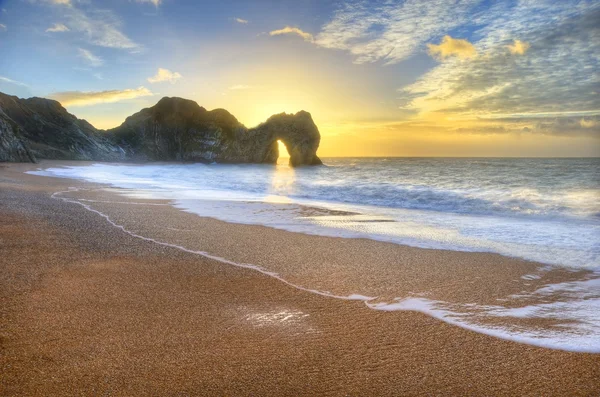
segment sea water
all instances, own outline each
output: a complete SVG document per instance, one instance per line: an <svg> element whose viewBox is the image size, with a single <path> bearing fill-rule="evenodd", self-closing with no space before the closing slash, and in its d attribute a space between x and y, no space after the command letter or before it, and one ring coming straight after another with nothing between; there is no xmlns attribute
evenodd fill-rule
<svg viewBox="0 0 600 397"><path fill-rule="evenodd" d="M167 199L182 210L231 222L263 225L297 232L340 237L361 237L426 248L497 253L559 267L588 270L600 276L600 159L510 159L488 158L328 158L322 167L291 168L286 165L148 164L99 164L51 168L34 172L41 175L80 179L126 189L135 197ZM528 335L521 330L520 340L546 346L600 352L600 284L593 278L585 281L548 286L534 294L541 297L551 287L569 298L557 303L531 306L527 304L519 308L487 307L485 312L498 317L557 317L580 324L569 332ZM398 297L397 301L369 305L380 310L421 310L450 322L500 336L515 336L509 331L479 327L462 319L464 312L452 311L442 303L420 298ZM290 206L325 209L312 217L308 211L289 211Z"/></svg>

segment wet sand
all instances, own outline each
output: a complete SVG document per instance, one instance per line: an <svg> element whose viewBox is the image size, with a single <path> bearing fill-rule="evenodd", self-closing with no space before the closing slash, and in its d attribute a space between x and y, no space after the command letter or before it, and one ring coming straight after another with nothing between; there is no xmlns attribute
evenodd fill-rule
<svg viewBox="0 0 600 397"><path fill-rule="evenodd" d="M469 331L414 312L381 312L368 309L362 302L338 300L302 291L254 270L230 266L179 249L136 238L110 225L106 220L80 206L51 198L52 193L75 186L91 189L99 187L88 183L26 175L21 172L40 165L0 165L0 395L490 395L600 395L600 354L572 353L520 344ZM491 254L425 250L359 239L341 239L302 235L256 226L231 224L187 214L167 206L134 206L125 204L95 203L94 208L110 211L111 217L144 236L202 249L241 262L265 266L280 263L279 273L294 268L298 278L315 286L328 286L328 280L310 280L311 266L329 266L331 278L346 277L339 292L352 293L358 279L377 269L399 279L397 287L410 291L430 289L448 299L493 299L513 291L498 279L517 278L538 268L535 264ZM364 272L346 275L347 262L369 257ZM563 280L581 275L559 272L546 275L544 281L532 280L532 288L549 279ZM109 192L87 193L86 199L105 199ZM380 265L391 259L406 266L390 269ZM467 279L482 287L463 288ZM413 270L426 262L429 272ZM474 265L486 266L487 272L475 271Z"/></svg>

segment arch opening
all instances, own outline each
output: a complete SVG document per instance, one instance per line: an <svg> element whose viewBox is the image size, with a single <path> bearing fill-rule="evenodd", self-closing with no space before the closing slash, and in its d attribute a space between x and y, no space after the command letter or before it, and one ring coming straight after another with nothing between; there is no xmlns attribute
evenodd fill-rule
<svg viewBox="0 0 600 397"><path fill-rule="evenodd" d="M281 140L277 140L278 156L277 160L277 164L288 165L290 160L290 155L287 147Z"/></svg>

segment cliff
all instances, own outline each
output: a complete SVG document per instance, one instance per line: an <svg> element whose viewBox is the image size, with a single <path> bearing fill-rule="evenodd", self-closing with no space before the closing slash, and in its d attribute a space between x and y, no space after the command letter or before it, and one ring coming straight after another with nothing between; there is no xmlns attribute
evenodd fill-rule
<svg viewBox="0 0 600 397"><path fill-rule="evenodd" d="M240 163L276 163L279 155L277 140L281 140L286 146L290 155L290 164L294 166L322 164L316 154L320 140L320 134L309 113L302 111L293 115L281 114L270 117L266 122L255 128L248 129L226 110L220 109L209 111L190 100L164 97L154 106L143 110L127 118L122 125L107 132L127 151L129 157L138 160L173 160L207 162Z"/></svg>
<svg viewBox="0 0 600 397"><path fill-rule="evenodd" d="M276 163L279 154L277 140L282 140L290 154L290 164L294 166L322 164L316 153L320 140L320 134L309 113L301 111L293 115L284 113L273 116L256 128L248 129L225 109L206 110L193 101L181 98L162 98L156 105L144 109L127 118L119 127L105 131L95 129L91 124L70 114L56 101L40 98L21 99L0 93L0 110L4 118L0 120L0 161L31 161L35 158L112 161L176 161L242 163Z"/></svg>
<svg viewBox="0 0 600 397"><path fill-rule="evenodd" d="M13 121L0 109L0 161L21 162L35 162L35 158L29 150L22 137L20 129L17 124Z"/></svg>
<svg viewBox="0 0 600 397"><path fill-rule="evenodd" d="M20 131L22 142L28 149L32 155L40 159L94 160L105 161L117 161L125 159L124 152L103 133L84 120L77 119L74 115L67 112L57 101L41 98L20 99L16 97L0 93L0 109Z"/></svg>

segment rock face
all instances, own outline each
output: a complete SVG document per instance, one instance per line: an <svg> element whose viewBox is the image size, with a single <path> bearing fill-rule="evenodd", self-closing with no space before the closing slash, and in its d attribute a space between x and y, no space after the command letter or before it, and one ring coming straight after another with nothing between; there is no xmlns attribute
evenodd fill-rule
<svg viewBox="0 0 600 397"><path fill-rule="evenodd" d="M320 142L320 134L309 113L301 111L293 115L284 113L273 116L255 128L249 129L244 126L232 115L224 109L207 110L193 101L180 98L163 98L155 106L145 109L127 118L121 126L107 131L97 130L90 124L71 115L56 101L39 98L21 99L0 93L0 109L6 120L0 118L0 161L33 161L33 158L114 161L175 161L237 163L276 163L279 156L277 140L283 141L290 155L290 165L294 166L322 164L316 153Z"/></svg>
<svg viewBox="0 0 600 397"><path fill-rule="evenodd" d="M253 129L247 129L232 115L224 109L207 110L191 100L164 97L154 106L143 110L127 118L121 126L108 131L116 143L126 150L129 158L140 160L171 160L205 162L238 163L276 163L279 156L277 140L281 140L286 146L290 155L290 164L294 166L322 164L316 153L320 140L320 134L309 113L302 111L294 115L281 114L272 116L264 123Z"/></svg>
<svg viewBox="0 0 600 397"><path fill-rule="evenodd" d="M49 159L87 160L116 161L125 159L124 152L116 145L102 132L97 130L85 120L81 120L66 111L57 101L41 98L22 99L0 93L0 108L7 117L19 128L24 144L35 157Z"/></svg>
<svg viewBox="0 0 600 397"><path fill-rule="evenodd" d="M22 138L18 125L12 121L0 108L0 161L21 162L35 162L35 158L33 155L28 149Z"/></svg>
<svg viewBox="0 0 600 397"><path fill-rule="evenodd" d="M252 129L239 131L234 145L226 145L221 156L221 162L234 162L238 159L242 159L246 162L259 163L276 163L279 156L278 139L284 144L290 156L290 165L294 166L311 165L318 165L323 164L316 153L320 142L320 134L317 127L313 121L309 112L301 111L293 115L284 113L272 116L267 121Z"/></svg>
<svg viewBox="0 0 600 397"><path fill-rule="evenodd" d="M217 161L224 145L234 141L239 131L243 130L244 126L233 116L225 110L219 109L208 111L193 101L180 98L168 98L164 97L154 106L143 110L127 118L121 126L107 131L108 135L113 136L113 141L125 149L129 158L137 161L152 160L167 161L169 160L207 162Z"/></svg>

